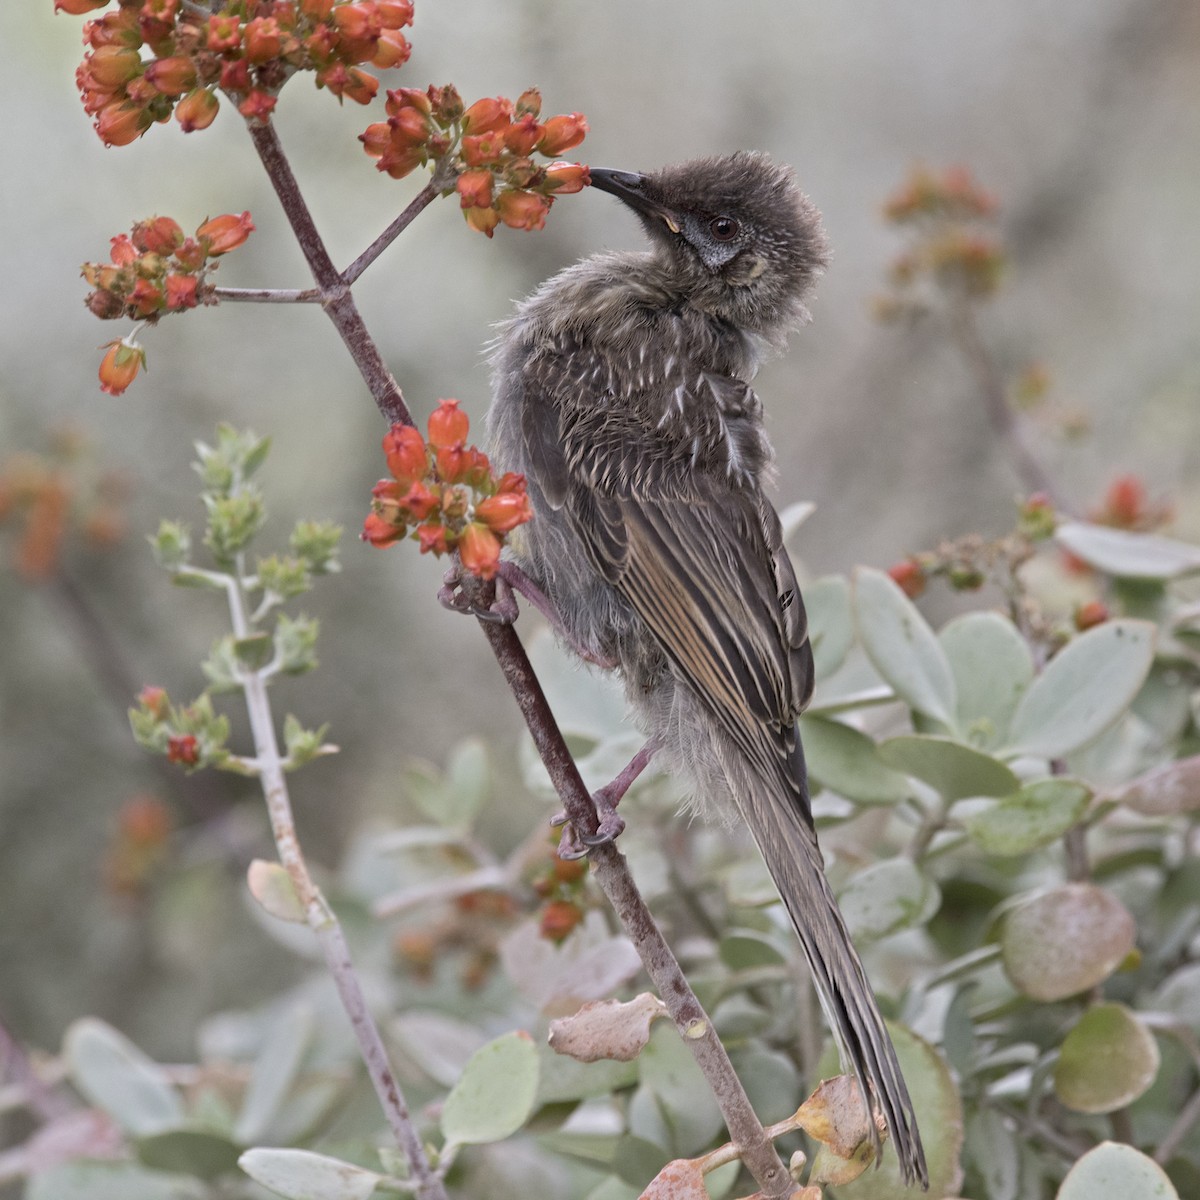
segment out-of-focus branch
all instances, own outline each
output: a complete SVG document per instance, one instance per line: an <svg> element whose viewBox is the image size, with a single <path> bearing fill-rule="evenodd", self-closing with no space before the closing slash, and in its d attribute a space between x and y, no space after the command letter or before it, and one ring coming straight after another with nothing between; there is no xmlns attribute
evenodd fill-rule
<svg viewBox="0 0 1200 1200"><path fill-rule="evenodd" d="M212 293L219 301L226 302L276 303L315 303L321 301L322 295L319 289L273 289L229 288L215 287Z"/></svg>

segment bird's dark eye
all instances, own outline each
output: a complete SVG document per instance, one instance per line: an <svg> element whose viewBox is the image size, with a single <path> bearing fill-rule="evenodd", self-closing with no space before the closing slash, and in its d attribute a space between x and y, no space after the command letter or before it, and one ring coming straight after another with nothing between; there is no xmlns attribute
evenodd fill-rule
<svg viewBox="0 0 1200 1200"><path fill-rule="evenodd" d="M736 237L740 228L739 223L733 218L726 216L718 216L710 221L710 232L717 241L727 242Z"/></svg>

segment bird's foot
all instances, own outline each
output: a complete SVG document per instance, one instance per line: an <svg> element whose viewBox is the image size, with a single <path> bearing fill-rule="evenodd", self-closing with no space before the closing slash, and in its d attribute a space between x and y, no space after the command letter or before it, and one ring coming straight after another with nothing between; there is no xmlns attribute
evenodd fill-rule
<svg viewBox="0 0 1200 1200"><path fill-rule="evenodd" d="M471 600L462 588L463 574L461 567L456 564L443 575L443 585L437 593L438 601L448 610L475 617L480 620L501 624L513 624L519 615L518 609L512 590L502 576L497 576L495 597L491 605L484 607Z"/></svg>
<svg viewBox="0 0 1200 1200"><path fill-rule="evenodd" d="M497 579L498 584L502 581L510 590L509 594L518 593L546 619L559 637L565 642L576 655L584 660L607 670L615 669L619 664L617 660L599 653L577 640L567 627L555 605L534 581L513 562L505 560L500 563Z"/></svg>
<svg viewBox="0 0 1200 1200"><path fill-rule="evenodd" d="M613 842L624 830L626 823L617 811L618 804L652 759L659 746L657 738L651 738L609 784L592 794L591 798L597 814L597 828L594 834L584 835L577 832L565 812L557 814L551 821L552 827L564 826L558 849L559 857L570 860L584 857L593 848Z"/></svg>

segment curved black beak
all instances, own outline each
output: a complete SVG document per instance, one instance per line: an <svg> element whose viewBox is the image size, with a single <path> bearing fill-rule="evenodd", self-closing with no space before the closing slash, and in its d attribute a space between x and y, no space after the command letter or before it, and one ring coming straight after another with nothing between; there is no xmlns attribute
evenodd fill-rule
<svg viewBox="0 0 1200 1200"><path fill-rule="evenodd" d="M589 172L592 186L615 196L639 214L662 220L673 234L678 234L681 230L680 223L673 212L648 194L648 178L639 173L592 167Z"/></svg>

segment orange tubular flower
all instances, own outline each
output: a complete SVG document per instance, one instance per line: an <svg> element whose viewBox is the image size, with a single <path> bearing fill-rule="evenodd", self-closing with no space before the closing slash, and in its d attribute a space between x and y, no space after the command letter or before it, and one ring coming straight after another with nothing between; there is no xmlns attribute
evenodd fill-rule
<svg viewBox="0 0 1200 1200"><path fill-rule="evenodd" d="M556 162L546 167L546 189L557 195L570 194L578 192L591 183L589 169L586 165L574 163Z"/></svg>
<svg viewBox="0 0 1200 1200"><path fill-rule="evenodd" d="M487 580L494 578L498 569L501 545L500 541L487 526L479 522L472 522L466 526L459 541L459 549L462 565L468 572Z"/></svg>
<svg viewBox="0 0 1200 1200"><path fill-rule="evenodd" d="M214 120L219 109L219 100L211 90L201 88L189 93L176 106L174 115L185 133L207 128Z"/></svg>
<svg viewBox="0 0 1200 1200"><path fill-rule="evenodd" d="M222 255L242 245L255 228L247 211L239 215L225 214L211 219L200 226L196 232L197 239L206 244L207 256L214 257Z"/></svg>
<svg viewBox="0 0 1200 1200"><path fill-rule="evenodd" d="M500 220L510 227L526 230L541 230L544 226L546 217L552 204L552 198L522 191L506 190L499 197L496 203L496 207Z"/></svg>
<svg viewBox="0 0 1200 1200"><path fill-rule="evenodd" d="M428 422L428 440L430 445L436 449L460 449L464 446L469 429L469 417L460 410L456 399L443 399L430 416Z"/></svg>
<svg viewBox="0 0 1200 1200"><path fill-rule="evenodd" d="M121 395L133 381L145 364L145 351L139 344L128 340L117 340L110 344L99 369L99 375L102 391L113 396Z"/></svg>
<svg viewBox="0 0 1200 1200"><path fill-rule="evenodd" d="M489 208L492 203L492 173L485 169L474 169L463 173L457 180L456 187L460 197L461 207L465 209L473 207Z"/></svg>
<svg viewBox="0 0 1200 1200"><path fill-rule="evenodd" d="M395 423L382 441L389 471L406 488L425 477L428 469L428 457L424 441L416 428Z"/></svg>
<svg viewBox="0 0 1200 1200"><path fill-rule="evenodd" d="M495 534L506 534L532 518L532 511L528 497L524 492L513 491L492 496L483 500L475 506L475 516Z"/></svg>
<svg viewBox="0 0 1200 1200"><path fill-rule="evenodd" d="M503 97L479 99L467 109L462 118L463 133L474 135L480 135L505 130L509 124L512 114L512 103Z"/></svg>
<svg viewBox="0 0 1200 1200"><path fill-rule="evenodd" d="M548 156L556 156L576 146L583 140L588 130L587 121L581 112L552 117L545 122L542 135L537 147L540 152Z"/></svg>

